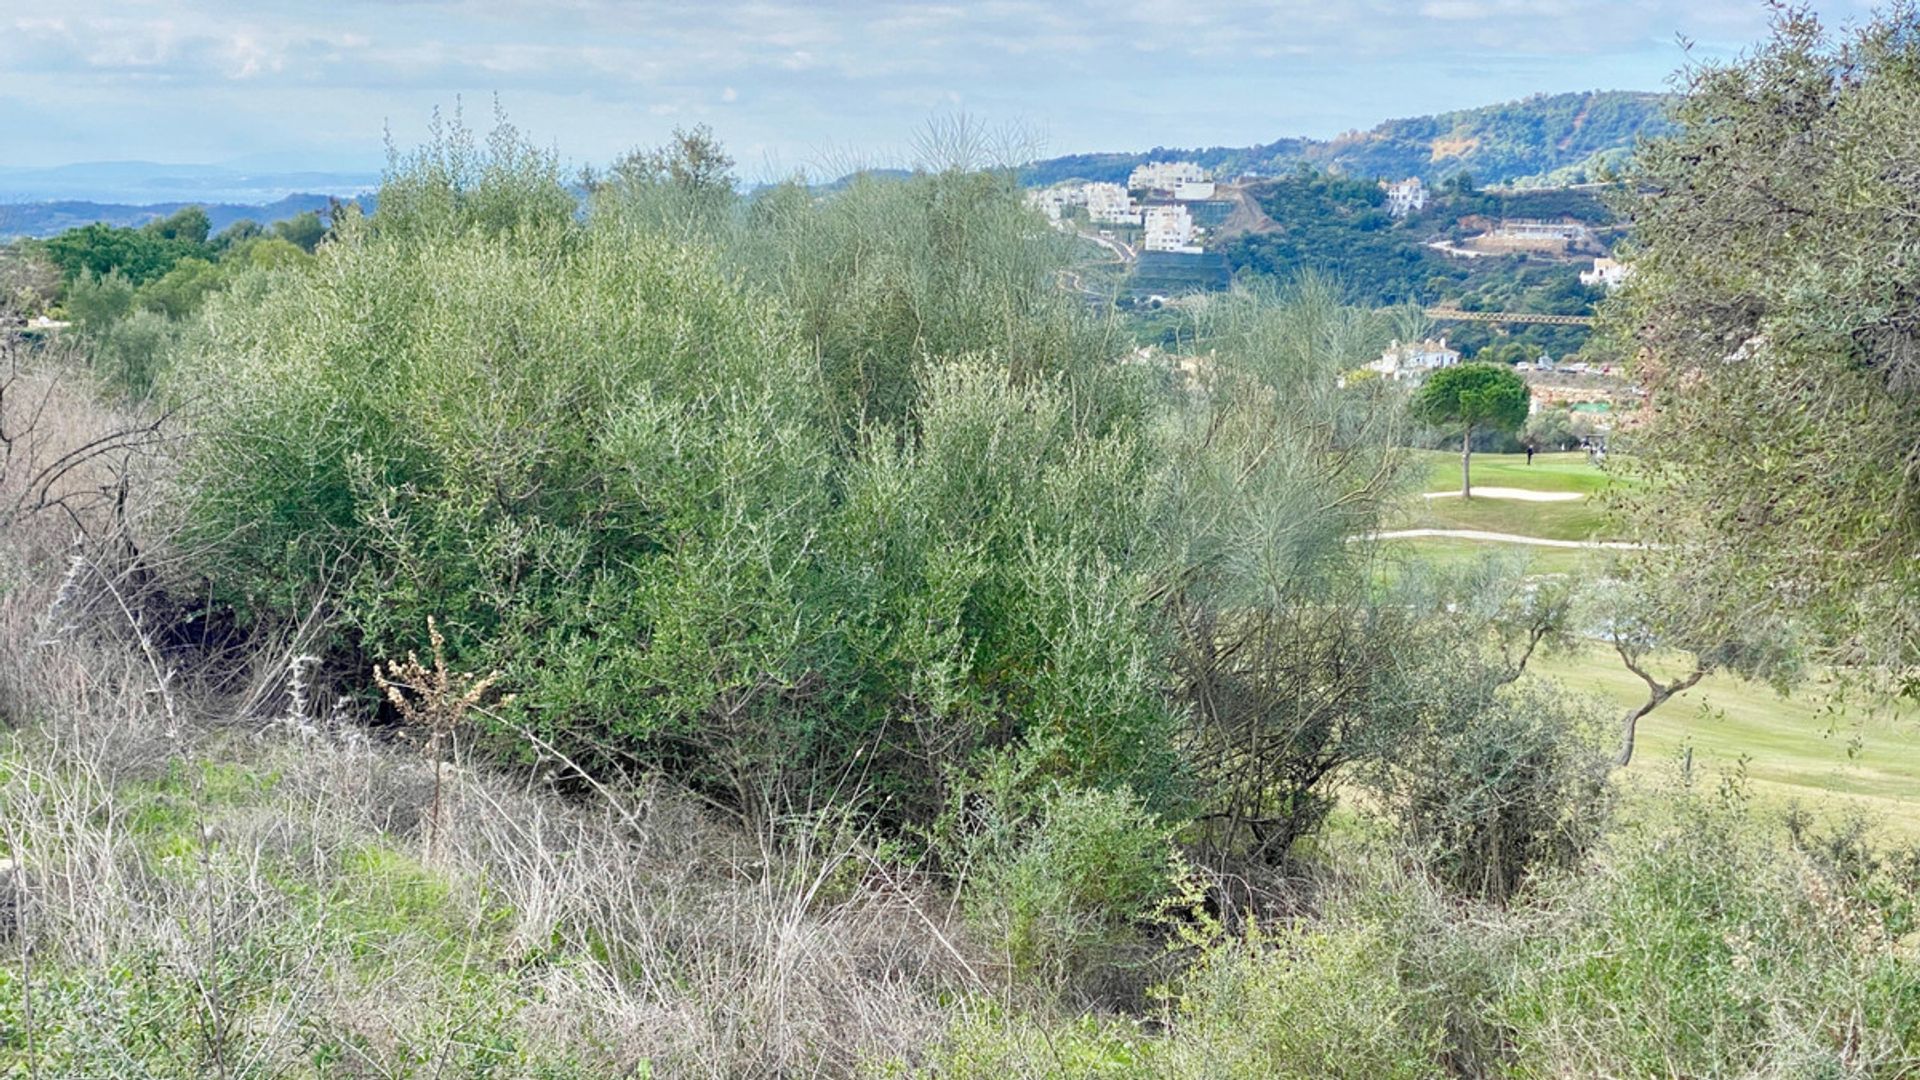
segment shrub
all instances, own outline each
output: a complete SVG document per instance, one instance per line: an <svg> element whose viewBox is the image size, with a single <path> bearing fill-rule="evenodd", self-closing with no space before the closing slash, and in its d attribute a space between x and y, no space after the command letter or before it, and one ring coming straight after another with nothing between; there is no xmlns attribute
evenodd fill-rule
<svg viewBox="0 0 1920 1080"><path fill-rule="evenodd" d="M279 276L215 301L208 348L183 372L182 391L206 400L203 434L190 463L192 534L215 554L208 573L254 617L293 615L325 586L360 647L380 658L420 648L427 616L444 613L450 658L461 667L502 670L522 696L524 720L550 733L579 732L575 744L647 737L684 718L762 710L797 688L832 605L810 601L809 553L827 505L814 389L803 357L769 311L725 285L698 255L657 246L458 235L393 243L350 220L311 273Z"/></svg>
<svg viewBox="0 0 1920 1080"><path fill-rule="evenodd" d="M1541 907L1512 962L1492 1011L1511 1033L1520 1075L1899 1075L1920 1051L1920 966L1888 937L1884 913L1805 857L1790 857L1746 821L1740 803L1726 807L1686 794L1675 798L1671 817L1615 836L1598 872L1560 878L1541 898Z"/></svg>
<svg viewBox="0 0 1920 1080"><path fill-rule="evenodd" d="M1533 873L1574 865L1599 836L1605 821L1606 781L1611 755L1602 750L1590 716L1557 685L1533 680L1503 686L1473 672L1473 662L1456 664L1440 686L1451 692L1427 711L1423 721L1372 774L1387 809L1430 870L1451 887L1486 899L1505 900Z"/></svg>
<svg viewBox="0 0 1920 1080"><path fill-rule="evenodd" d="M1165 1033L1151 1036L1130 1020L1083 1015L1065 1020L979 1008L960 1013L920 1075L948 1078L994 1078L1012 1076L1103 1077L1205 1077L1211 1080L1303 1080L1325 1078L1396 1080L1439 1076L1442 1033L1426 1016L1419 994L1402 986L1395 967L1403 945L1384 926L1363 922L1330 922L1323 925L1254 934L1213 945L1187 975L1165 1018Z"/></svg>
<svg viewBox="0 0 1920 1080"><path fill-rule="evenodd" d="M162 313L142 309L87 336L87 348L93 368L107 385L137 401L150 396L179 346L182 336L181 330Z"/></svg>
<svg viewBox="0 0 1920 1080"><path fill-rule="evenodd" d="M1004 806L1018 795L1003 790L986 808L969 843L970 870L964 894L968 919L1000 940L1016 974L1050 984L1086 975L1091 969L1142 953L1142 930L1177 893L1185 869L1172 850L1169 830L1128 791L1059 789L1046 796L1030 822L1005 814Z"/></svg>
<svg viewBox="0 0 1920 1080"><path fill-rule="evenodd" d="M1158 811L1177 800L1176 713L1163 693L1146 532L1154 445L1130 424L1094 424L1068 377L1018 373L998 354L915 366L913 422L841 437L822 368L783 305L728 281L711 254L615 217L555 218L544 164L496 140L483 163L458 146L422 152L373 220L344 214L310 270L245 277L210 307L208 345L181 371L175 391L204 403L201 437L188 464L191 534L217 587L252 619L292 618L318 601L334 619L344 655L380 661L421 649L428 616L439 616L451 665L501 673L516 706L479 717L512 743L524 728L590 765L663 767L753 814L792 801L865 799L896 822L926 824L944 805L943 784L985 750L1048 746L1032 775L1100 787L1131 786Z"/></svg>
<svg viewBox="0 0 1920 1080"><path fill-rule="evenodd" d="M1349 1078L1370 1080L1434 1076L1441 1037L1437 1026L1425 1017L1417 997L1402 985L1396 970L1399 945L1378 926L1333 924L1250 934L1244 941L1215 947L1189 975L1178 1002L1177 1035L1165 1046L1161 1075L1233 1078Z"/></svg>
<svg viewBox="0 0 1920 1080"><path fill-rule="evenodd" d="M822 378L831 412L848 433L872 422L912 428L928 364L989 354L1019 382L1065 378L1088 422L1107 423L1107 413L1137 414L1140 401L1135 375L1110 363L1124 347L1114 323L1090 318L1079 301L1058 286L1058 273L1071 259L1071 243L1023 203L1021 190L1011 174L936 167L902 180L860 177L826 200L798 182L762 194L749 206L743 241L734 255L746 276L777 296L794 314L804 338L820 359Z"/></svg>

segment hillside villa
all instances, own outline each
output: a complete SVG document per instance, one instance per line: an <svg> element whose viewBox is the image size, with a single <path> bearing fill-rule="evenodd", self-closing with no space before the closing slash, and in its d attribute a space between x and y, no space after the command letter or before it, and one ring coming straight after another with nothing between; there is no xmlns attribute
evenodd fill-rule
<svg viewBox="0 0 1920 1080"><path fill-rule="evenodd" d="M1396 381L1422 378L1432 371L1460 363L1461 354L1448 346L1445 337L1404 344L1394 340L1378 359L1365 365L1366 369L1377 372L1383 377Z"/></svg>
<svg viewBox="0 0 1920 1080"><path fill-rule="evenodd" d="M1390 184L1383 180L1380 185L1386 191L1386 206L1391 217L1400 218L1424 209L1428 200L1428 192L1420 178L1410 177L1399 182Z"/></svg>
<svg viewBox="0 0 1920 1080"><path fill-rule="evenodd" d="M1582 285L1593 287L1603 287L1610 291L1620 286L1630 275L1632 268L1607 256L1594 259L1592 269L1580 272L1579 279Z"/></svg>

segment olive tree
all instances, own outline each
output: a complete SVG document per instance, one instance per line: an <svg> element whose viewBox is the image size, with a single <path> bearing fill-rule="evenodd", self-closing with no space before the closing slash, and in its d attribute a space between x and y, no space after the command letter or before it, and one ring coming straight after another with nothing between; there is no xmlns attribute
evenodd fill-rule
<svg viewBox="0 0 1920 1080"><path fill-rule="evenodd" d="M1647 698L1624 713L1615 764L1624 767L1632 762L1639 721L1718 670L1770 683L1783 692L1798 678L1803 655L1794 623L1760 611L1734 611L1724 597L1714 596L1710 577L1679 561L1667 550L1646 550L1615 565L1616 575L1592 590L1586 601L1587 619L1607 641L1627 670L1646 686Z"/></svg>
<svg viewBox="0 0 1920 1080"><path fill-rule="evenodd" d="M1642 148L1625 208L1635 224L1626 255L1634 276L1602 311L1650 402L1636 445L1648 482L1628 505L1647 532L1728 606L1728 615L1794 616L1816 631L1829 658L1898 672L1920 656L1920 441L1920 280L1912 270L1920 228L1920 13L1904 2L1845 34L1830 33L1804 6L1780 8L1771 40L1739 61L1698 65L1674 114L1677 131Z"/></svg>

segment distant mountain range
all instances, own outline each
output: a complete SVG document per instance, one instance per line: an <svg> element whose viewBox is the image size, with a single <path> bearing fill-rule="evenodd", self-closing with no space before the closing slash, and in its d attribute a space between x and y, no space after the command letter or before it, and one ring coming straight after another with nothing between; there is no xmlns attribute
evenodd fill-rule
<svg viewBox="0 0 1920 1080"><path fill-rule="evenodd" d="M1667 112L1673 96L1646 92L1597 91L1536 96L1508 103L1382 123L1367 132L1351 132L1329 140L1291 138L1249 147L1158 148L1142 153L1100 153L1071 155L1034 162L1022 169L1023 182L1040 187L1068 180L1123 182L1134 167L1152 161L1193 160L1227 179L1246 173L1270 175L1288 172L1303 164L1352 177L1399 179L1416 175L1431 184L1467 172L1480 184L1538 184L1581 182L1626 159L1636 141L1669 131Z"/></svg>
<svg viewBox="0 0 1920 1080"><path fill-rule="evenodd" d="M70 164L46 167L0 167L0 205L52 201L80 201L113 204L198 203L267 204L294 194L349 195L377 187L381 179L378 171L253 171L218 165L119 161Z"/></svg>
<svg viewBox="0 0 1920 1080"><path fill-rule="evenodd" d="M349 197L378 188L379 173L311 171L252 172L223 166L124 161L85 163L46 167L0 167L0 241L21 236L45 237L96 221L132 227L190 205L204 205L216 231L244 218L267 224L328 206L330 197Z"/></svg>

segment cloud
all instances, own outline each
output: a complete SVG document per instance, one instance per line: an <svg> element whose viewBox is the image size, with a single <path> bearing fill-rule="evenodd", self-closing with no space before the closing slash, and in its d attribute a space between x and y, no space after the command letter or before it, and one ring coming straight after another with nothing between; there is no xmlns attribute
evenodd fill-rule
<svg viewBox="0 0 1920 1080"><path fill-rule="evenodd" d="M0 17L0 100L66 103L64 137L15 142L15 154L67 152L75 139L94 143L100 157L159 156L170 118L193 117L193 143L247 153L266 142L371 147L387 119L404 139L434 103L499 93L520 125L582 159L601 159L641 141L661 139L670 122L716 122L722 136L796 159L825 144L899 145L929 111L961 102L991 119L1037 119L1070 149L1171 142L1242 141L1368 125L1381 118L1550 90L1630 85L1653 88L1681 59L1672 42L1676 32L1728 49L1765 33L1765 7L1754 0L1078 0L982 0L976 3L762 0L339 0L331 4L292 0L64 0L57 13ZM1864 4L1836 0L1821 7L1833 17L1858 16Z"/></svg>

